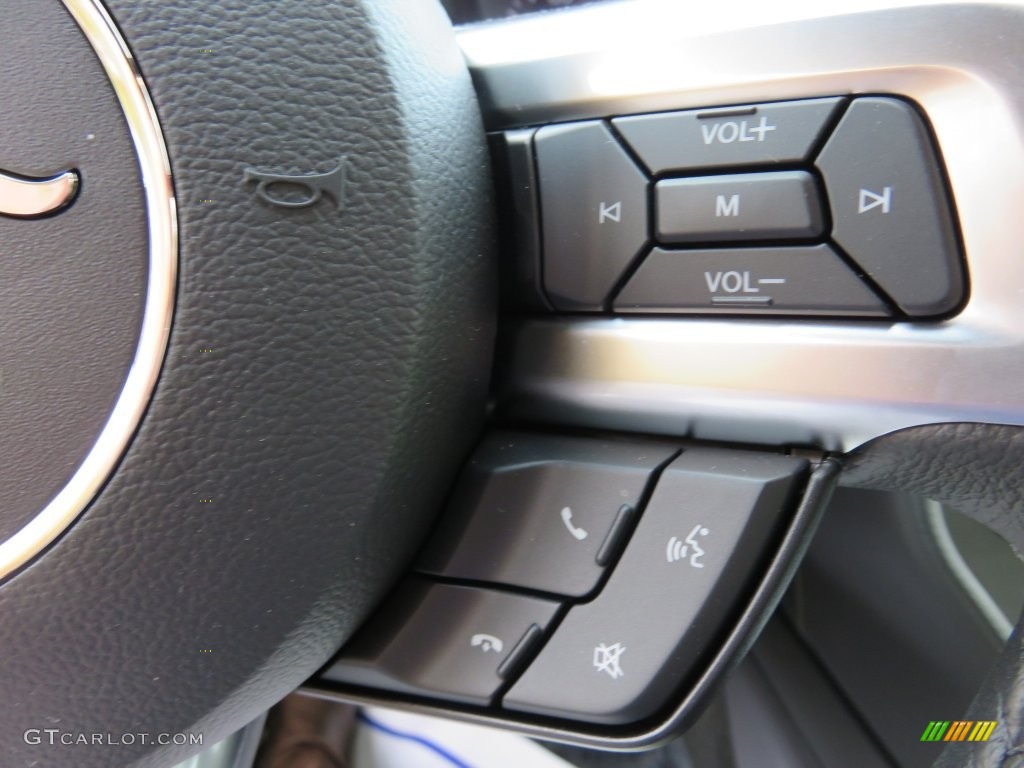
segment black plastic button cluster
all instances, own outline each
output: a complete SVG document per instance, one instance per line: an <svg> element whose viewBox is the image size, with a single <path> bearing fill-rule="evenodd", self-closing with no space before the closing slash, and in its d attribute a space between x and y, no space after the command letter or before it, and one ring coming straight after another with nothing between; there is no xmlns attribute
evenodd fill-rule
<svg viewBox="0 0 1024 768"><path fill-rule="evenodd" d="M598 597L589 603L572 607L548 644L504 698L505 706L516 710L614 724L634 722L655 713L697 664L700 649L708 648L775 533L783 510L788 508L796 476L806 465L801 459L704 449L686 451L664 471L628 548Z"/></svg>
<svg viewBox="0 0 1024 768"><path fill-rule="evenodd" d="M622 724L642 720L667 703L742 601L795 500L808 467L806 460L780 455L705 448L680 448L668 443L534 435L508 432L488 437L463 472L450 506L418 562L419 575L408 578L322 675L328 680L375 689L595 723Z"/></svg>
<svg viewBox="0 0 1024 768"><path fill-rule="evenodd" d="M850 99L832 98L624 117L542 127L533 136L539 189L544 291L555 310L673 313L778 314L930 318L948 314L962 303L965 293L964 270L940 163L923 120L911 104L889 96Z"/></svg>

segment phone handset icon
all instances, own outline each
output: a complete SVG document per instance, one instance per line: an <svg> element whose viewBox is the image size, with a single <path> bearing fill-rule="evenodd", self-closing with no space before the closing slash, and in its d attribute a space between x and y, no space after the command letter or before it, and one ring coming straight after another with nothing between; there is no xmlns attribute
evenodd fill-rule
<svg viewBox="0 0 1024 768"><path fill-rule="evenodd" d="M471 637L470 644L471 646L480 648L482 652L492 651L496 653L502 652L503 648L503 642L498 638L492 635L484 634L475 634Z"/></svg>
<svg viewBox="0 0 1024 768"><path fill-rule="evenodd" d="M577 540L583 540L588 536L588 532L582 528L574 525L572 521L573 514L570 507L565 507L560 511L561 518L566 528L573 537Z"/></svg>

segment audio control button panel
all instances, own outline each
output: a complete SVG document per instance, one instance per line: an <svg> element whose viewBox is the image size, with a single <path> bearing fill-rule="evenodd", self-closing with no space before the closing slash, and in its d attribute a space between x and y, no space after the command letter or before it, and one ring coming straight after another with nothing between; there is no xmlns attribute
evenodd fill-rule
<svg viewBox="0 0 1024 768"><path fill-rule="evenodd" d="M529 259L541 292L555 311L819 316L938 320L958 311L967 298L967 279L954 212L939 154L922 113L908 101L890 95L825 98L618 117L539 127L529 136L515 131L516 163L535 165L535 189L516 188L516 223L521 231L508 238L508 243L539 243L541 252L505 254L507 259ZM786 290L763 290L754 281L768 264L737 270L727 262L746 263L771 247L776 260L770 270L787 272ZM721 290L695 301L704 281L737 271L743 282L719 281ZM711 249L724 250L721 268L700 269ZM522 216L529 193L536 196L535 216ZM791 267L779 267L777 258L792 258ZM525 169L508 178L531 178Z"/></svg>

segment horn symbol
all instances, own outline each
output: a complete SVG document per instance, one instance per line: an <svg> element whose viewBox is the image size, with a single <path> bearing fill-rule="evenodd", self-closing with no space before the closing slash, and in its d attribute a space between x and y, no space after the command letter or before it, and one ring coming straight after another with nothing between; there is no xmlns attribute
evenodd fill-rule
<svg viewBox="0 0 1024 768"><path fill-rule="evenodd" d="M75 171L69 170L52 177L44 178L33 178L19 176L0 170L0 215L15 217L33 217L55 212L66 206L74 199L79 187L79 177Z"/></svg>
<svg viewBox="0 0 1024 768"><path fill-rule="evenodd" d="M259 197L271 205L287 208L302 208L314 205L326 193L332 197L337 207L341 209L344 194L345 178L345 157L340 157L336 168L330 172L309 174L287 175L262 172L250 167L244 169L243 182L257 182L256 192ZM297 200L281 198L272 194L274 185L299 187L305 189L305 196Z"/></svg>

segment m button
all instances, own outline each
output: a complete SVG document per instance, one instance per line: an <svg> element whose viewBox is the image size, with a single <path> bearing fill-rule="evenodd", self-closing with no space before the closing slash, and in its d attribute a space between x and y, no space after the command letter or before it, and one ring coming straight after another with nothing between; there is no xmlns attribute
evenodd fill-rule
<svg viewBox="0 0 1024 768"><path fill-rule="evenodd" d="M762 241L776 239L815 238L822 234L824 225L815 182L811 174L804 171L778 172L723 175L662 180L656 186L656 233L660 242L671 243Z"/></svg>

